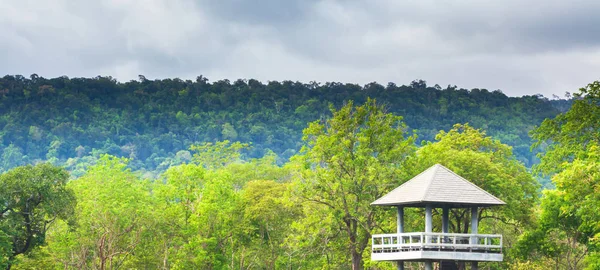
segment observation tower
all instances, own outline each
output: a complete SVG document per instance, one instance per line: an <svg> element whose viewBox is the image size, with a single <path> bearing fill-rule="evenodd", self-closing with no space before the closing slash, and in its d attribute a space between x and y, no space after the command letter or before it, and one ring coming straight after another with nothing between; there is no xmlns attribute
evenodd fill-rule
<svg viewBox="0 0 600 270"><path fill-rule="evenodd" d="M434 261L439 263L439 270L456 269L458 261L470 262L472 270L478 269L478 262L499 262L503 260L502 245L502 235L492 234L478 234L479 210L483 208L504 205L504 202L440 164L436 164L372 203L373 206L392 206L397 208L397 232L392 234L380 234L372 236L372 250L371 259L377 261L396 261L399 270L404 270L404 261L411 261L424 262L426 270L432 270ZM464 208L471 209L470 233L449 233L449 211L453 208ZM425 232L404 232L404 210L407 207L425 208ZM442 208L442 232L432 232L432 212L434 208Z"/></svg>

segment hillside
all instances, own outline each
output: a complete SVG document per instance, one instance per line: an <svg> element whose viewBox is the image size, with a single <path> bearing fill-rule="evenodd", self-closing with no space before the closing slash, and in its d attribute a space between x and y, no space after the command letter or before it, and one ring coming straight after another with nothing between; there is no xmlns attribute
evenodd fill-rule
<svg viewBox="0 0 600 270"><path fill-rule="evenodd" d="M537 162L534 153L530 152L531 140L528 133L533 127L569 108L571 102L564 100L549 100L541 96L508 97L500 91L451 87L427 86L424 81L415 81L408 85L370 83L364 86L338 83L304 83L288 81L263 83L255 80L220 81L212 82L200 75L195 81L178 79L148 80L141 75L139 80L122 83L108 77L84 78L70 78L64 77L45 79L34 74L28 78L21 76L6 76L0 79L0 170L5 171L10 168L42 160L51 160L54 164L66 165L77 177L103 153L133 158L129 165L136 170L144 170L153 175L173 165L190 159L189 146L195 143L225 140L248 142L253 146L245 157L261 157L270 150L277 154L281 163L297 152L301 146L302 131L309 122L330 116L329 103L338 109L347 99L361 105L369 96L386 105L390 112L403 116L408 126L417 132L419 140L431 140L439 130L449 130L454 123L468 123L477 128L483 128L490 135L513 147L515 155L528 167Z"/></svg>

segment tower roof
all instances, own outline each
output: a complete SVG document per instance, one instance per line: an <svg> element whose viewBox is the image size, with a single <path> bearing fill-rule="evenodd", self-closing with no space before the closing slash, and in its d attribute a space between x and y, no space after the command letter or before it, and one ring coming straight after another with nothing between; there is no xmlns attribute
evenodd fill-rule
<svg viewBox="0 0 600 270"><path fill-rule="evenodd" d="M414 206L436 205L441 206L460 207L505 205L504 202L440 164L436 164L421 173L372 203L370 205L377 205L381 206L386 205L391 206L395 205Z"/></svg>

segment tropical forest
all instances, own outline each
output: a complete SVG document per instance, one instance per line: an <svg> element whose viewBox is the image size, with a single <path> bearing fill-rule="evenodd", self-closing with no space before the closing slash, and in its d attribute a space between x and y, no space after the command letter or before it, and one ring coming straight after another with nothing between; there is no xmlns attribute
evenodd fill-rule
<svg viewBox="0 0 600 270"><path fill-rule="evenodd" d="M9 75L0 78L0 268L11 269L399 269L396 263L372 259L373 235L397 232L397 210L393 207L377 207L370 204L437 163L444 166L506 203L502 206L482 208L477 220L480 234L502 234L502 262L479 262L479 269L499 270L600 269L600 80L551 98L541 95L507 96L501 90L466 89L451 85L429 85L422 79L405 84L275 81L248 79L212 81L202 75L193 80L140 78L124 82L108 76L44 78L35 74L29 76ZM449 214L449 233L468 233L470 218L468 209L452 209ZM404 230L408 232L424 231L425 209L406 208ZM433 209L434 231L441 231L442 211ZM406 261L403 269L424 269L420 262ZM457 263L456 269L472 269L469 264Z"/></svg>

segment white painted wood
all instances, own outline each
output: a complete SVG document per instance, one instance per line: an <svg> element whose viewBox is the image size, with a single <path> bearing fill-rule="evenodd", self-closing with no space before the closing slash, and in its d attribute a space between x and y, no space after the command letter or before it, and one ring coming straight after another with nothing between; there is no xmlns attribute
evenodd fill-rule
<svg viewBox="0 0 600 270"><path fill-rule="evenodd" d="M370 260L377 261L387 261L410 260L414 261L435 260L442 260L463 261L467 262L471 261L490 262L499 262L503 261L503 254L495 253L482 253L460 252L448 253L450 252L428 251L409 251L411 252L393 253L373 253Z"/></svg>
<svg viewBox="0 0 600 270"><path fill-rule="evenodd" d="M486 234L472 234L440 233L414 232L413 233L379 234L372 236L372 260L411 260L426 259L480 261L502 261L502 235ZM485 239L482 243L473 240L475 239Z"/></svg>

